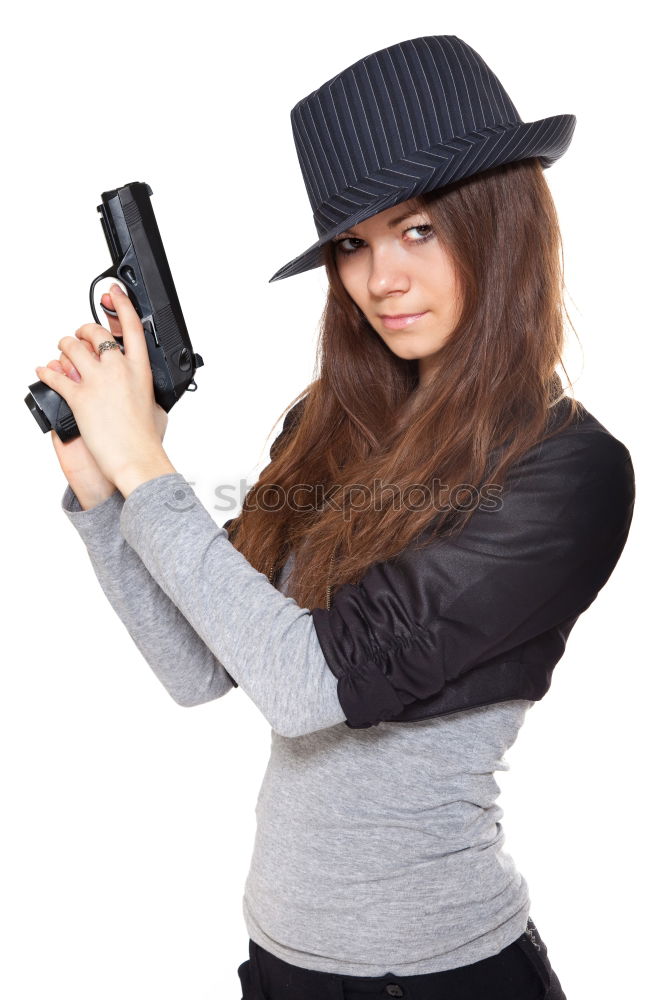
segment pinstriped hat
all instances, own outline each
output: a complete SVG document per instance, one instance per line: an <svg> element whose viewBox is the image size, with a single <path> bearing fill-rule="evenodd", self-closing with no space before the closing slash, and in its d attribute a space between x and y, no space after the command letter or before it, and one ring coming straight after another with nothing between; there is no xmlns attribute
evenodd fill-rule
<svg viewBox="0 0 666 1000"><path fill-rule="evenodd" d="M545 170L568 149L576 122L575 115L564 114L524 123L501 83L476 51L456 35L433 35L402 41L357 61L297 103L290 114L297 153L319 238L306 250L283 266L270 278L271 282L323 265L323 245L336 236L373 215L410 198L496 166L529 157L538 157Z"/></svg>

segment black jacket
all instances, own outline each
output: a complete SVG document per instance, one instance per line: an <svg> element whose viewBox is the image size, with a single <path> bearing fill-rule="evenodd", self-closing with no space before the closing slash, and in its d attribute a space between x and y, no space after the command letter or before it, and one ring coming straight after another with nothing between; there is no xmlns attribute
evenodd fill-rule
<svg viewBox="0 0 666 1000"><path fill-rule="evenodd" d="M329 607L310 611L323 654L338 683L338 696L350 728L367 728L381 721L412 722L511 699L540 700L550 687L553 669L564 653L567 638L580 614L589 607L609 578L625 546L633 514L635 483L630 452L585 408L582 419L528 451L510 470L501 493L501 505L492 510L478 507L457 539L436 537L420 550L409 549L368 569L359 583L339 586ZM302 410L303 399L290 410L270 452L272 458Z"/></svg>

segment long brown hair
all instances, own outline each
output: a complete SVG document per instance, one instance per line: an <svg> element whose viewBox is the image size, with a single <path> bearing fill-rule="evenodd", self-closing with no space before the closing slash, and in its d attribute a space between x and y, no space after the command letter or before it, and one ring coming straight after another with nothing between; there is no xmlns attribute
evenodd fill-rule
<svg viewBox="0 0 666 1000"><path fill-rule="evenodd" d="M288 592L303 608L324 607L328 588L358 582L370 564L391 558L410 544L421 545L421 531L435 523L438 536L457 534L489 492L489 484L501 486L510 467L533 445L566 427L580 413L578 401L564 394L556 366L562 365L564 296L561 237L554 203L539 159L531 158L493 168L406 202L406 206L425 213L452 258L462 294L457 324L437 354L438 366L424 387L419 385L418 360L398 358L385 344L342 285L330 241L324 248L329 285L318 341L318 376L296 399L299 415L244 500L242 511L229 527L230 538L256 569L274 578L291 549L295 559Z"/></svg>

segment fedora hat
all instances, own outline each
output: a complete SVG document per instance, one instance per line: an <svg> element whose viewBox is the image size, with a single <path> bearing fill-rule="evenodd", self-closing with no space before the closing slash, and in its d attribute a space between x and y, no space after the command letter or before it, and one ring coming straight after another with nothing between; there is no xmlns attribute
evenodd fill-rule
<svg viewBox="0 0 666 1000"><path fill-rule="evenodd" d="M308 249L281 267L268 281L276 281L323 265L323 244L369 217L403 201L496 166L530 157L538 157L545 170L568 149L576 122L573 114L562 114L524 123L498 78L470 45L454 35L433 35L402 41L356 61L296 104L290 114L297 154L319 238Z"/></svg>

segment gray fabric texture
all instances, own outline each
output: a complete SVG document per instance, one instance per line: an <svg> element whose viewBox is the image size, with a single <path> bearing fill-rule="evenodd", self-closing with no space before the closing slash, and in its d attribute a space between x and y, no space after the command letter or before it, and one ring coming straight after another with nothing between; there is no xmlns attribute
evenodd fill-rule
<svg viewBox="0 0 666 1000"><path fill-rule="evenodd" d="M242 901L248 935L281 960L306 968L352 976L413 975L460 967L496 954L525 931L530 905L528 885L503 847L505 838L494 771L509 769L503 756L515 740L532 701L514 700L410 724L381 723L368 729L349 729L337 699L337 681L326 665L309 613L288 596L289 560L274 588L231 544L181 474L168 473L140 485L124 500L119 492L86 512L68 486L61 506L83 540L102 589L151 669L178 704L192 706L224 696L236 681L271 724L271 752L257 801L255 843Z"/></svg>

